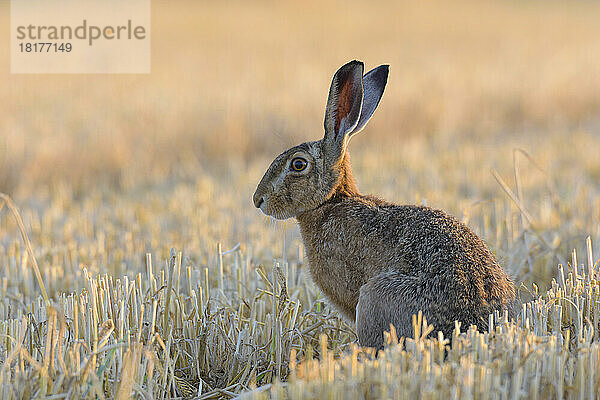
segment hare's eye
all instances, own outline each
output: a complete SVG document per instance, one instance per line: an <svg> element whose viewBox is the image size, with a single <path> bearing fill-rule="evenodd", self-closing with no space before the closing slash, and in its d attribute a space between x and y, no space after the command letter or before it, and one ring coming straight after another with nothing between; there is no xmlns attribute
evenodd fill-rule
<svg viewBox="0 0 600 400"><path fill-rule="evenodd" d="M308 165L308 163L306 159L299 157L295 157L291 162L291 169L294 171L298 171L296 172L303 171Z"/></svg>

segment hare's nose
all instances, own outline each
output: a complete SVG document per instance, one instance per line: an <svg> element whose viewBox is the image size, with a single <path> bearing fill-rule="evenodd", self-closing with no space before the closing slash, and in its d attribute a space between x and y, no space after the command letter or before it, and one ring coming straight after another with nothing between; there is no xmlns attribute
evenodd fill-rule
<svg viewBox="0 0 600 400"><path fill-rule="evenodd" d="M261 206L264 202L264 196L257 196L256 193L253 197L253 201L256 208L260 208Z"/></svg>

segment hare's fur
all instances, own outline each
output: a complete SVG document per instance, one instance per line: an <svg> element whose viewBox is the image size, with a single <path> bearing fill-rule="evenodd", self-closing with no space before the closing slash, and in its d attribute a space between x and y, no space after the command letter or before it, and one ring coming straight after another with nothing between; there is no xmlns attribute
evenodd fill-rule
<svg viewBox="0 0 600 400"><path fill-rule="evenodd" d="M337 308L350 320L356 320L357 331L361 344L376 347L382 343L382 334L392 322L400 336L409 336L412 332L412 315L422 310L430 323L448 336L452 331L456 319L467 325L474 324L482 328L487 327L487 315L495 310L505 310L514 296L514 290L508 277L480 238L455 218L441 211L425 207L392 204L372 196L363 196L356 192L349 196L336 194L340 192L350 193L352 189L338 188L335 194L318 208L297 215L313 279ZM352 176L348 169L344 175Z"/></svg>
<svg viewBox="0 0 600 400"><path fill-rule="evenodd" d="M362 76L362 63L352 62L344 66L336 73L329 96L325 124L326 134L322 141L304 143L288 150L275 159L261 181L254 196L255 205L268 214L280 219L295 217L299 224L313 279L336 308L350 320L356 322L356 329L361 345L381 348L384 332L392 323L400 336L410 336L412 332L412 315L422 310L428 321L447 336L451 334L456 319L466 326L473 324L485 329L489 313L510 308L515 296L513 284L482 240L465 225L442 211L420 206L396 205L374 197L360 194L353 179L347 148L348 138L364 125L377 106L387 79L387 68L374 74ZM307 161L308 167L302 172L294 172L289 165L297 156ZM363 104L357 107L354 98L359 96Z"/></svg>

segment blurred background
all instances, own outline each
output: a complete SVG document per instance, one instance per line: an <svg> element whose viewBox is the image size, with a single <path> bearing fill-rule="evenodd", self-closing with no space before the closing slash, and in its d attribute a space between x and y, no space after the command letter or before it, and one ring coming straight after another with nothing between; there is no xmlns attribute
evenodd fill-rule
<svg viewBox="0 0 600 400"><path fill-rule="evenodd" d="M165 256L172 245L187 252L191 266L211 265L216 241L226 249L240 243L260 261L300 254L294 224L268 224L250 203L253 190L272 159L291 145L321 137L325 103L331 77L338 67L352 59L363 60L366 70L386 62L391 65L389 82L381 105L367 128L350 144L355 173L360 189L400 203L422 203L448 210L478 231L517 280L548 283L559 261L566 262L573 247L583 249L586 236L600 237L600 41L600 3L580 1L471 1L207 2L155 0L152 4L152 73L147 75L10 75L7 46L0 47L0 190L17 200L43 268L56 276L49 291L77 289L71 279L84 263L93 272L109 272L119 275L141 269L144 252L153 251ZM0 243L7 249L19 238L12 219L0 213ZM8 44L9 2L0 3L0 32Z"/></svg>

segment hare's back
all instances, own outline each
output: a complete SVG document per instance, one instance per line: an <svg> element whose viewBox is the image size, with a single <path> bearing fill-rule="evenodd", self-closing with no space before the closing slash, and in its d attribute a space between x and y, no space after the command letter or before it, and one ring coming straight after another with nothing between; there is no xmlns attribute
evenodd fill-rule
<svg viewBox="0 0 600 400"><path fill-rule="evenodd" d="M431 269L436 270L440 267L445 266L463 267L469 269L478 269L497 266L497 261L482 239L473 232L470 228L453 216L442 211L423 206L388 204L380 207L380 216L390 235L389 241L395 242L412 264L424 271Z"/></svg>
<svg viewBox="0 0 600 400"><path fill-rule="evenodd" d="M472 298L476 298L497 304L504 304L514 297L514 289L511 280L482 239L465 224L443 211L423 206L385 204L379 207L380 218L388 220L387 225L390 237L385 239L395 244L395 251L401 255L404 267L408 266L411 274L442 283L449 290L456 290Z"/></svg>

